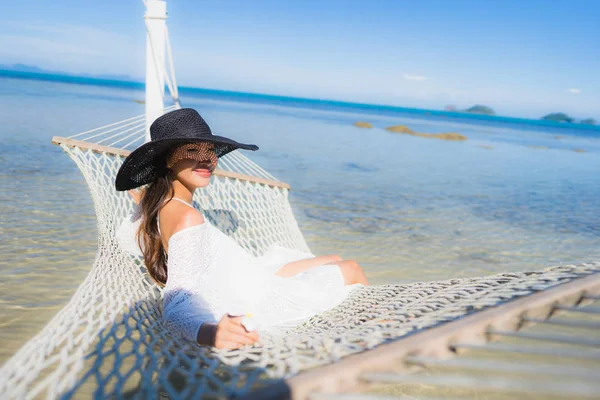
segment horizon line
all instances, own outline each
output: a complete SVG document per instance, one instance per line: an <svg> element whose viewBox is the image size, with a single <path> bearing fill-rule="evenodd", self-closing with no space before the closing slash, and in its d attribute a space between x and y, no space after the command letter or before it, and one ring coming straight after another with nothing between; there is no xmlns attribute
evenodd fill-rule
<svg viewBox="0 0 600 400"><path fill-rule="evenodd" d="M318 98L312 98L273 94L186 86L177 86L180 91L219 95L234 95L238 97L267 100L280 100L286 102L294 102L304 104L338 106L366 110L388 111L462 118L514 123L525 123L560 128L570 128L592 130L600 130L600 125L563 122L549 120L507 116L472 113L460 110L450 111L435 109L428 109L372 103L362 103L343 100L337 100ZM10 77L20 79L27 79L51 81L72 84L137 88L144 89L146 83L135 80L113 79L87 75L78 75L61 72L42 71L38 72L13 69L7 69L3 65L0 69L0 77Z"/></svg>

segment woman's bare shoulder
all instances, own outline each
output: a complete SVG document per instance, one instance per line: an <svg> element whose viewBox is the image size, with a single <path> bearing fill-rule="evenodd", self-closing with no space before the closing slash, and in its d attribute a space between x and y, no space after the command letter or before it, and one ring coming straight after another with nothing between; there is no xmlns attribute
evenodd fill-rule
<svg viewBox="0 0 600 400"><path fill-rule="evenodd" d="M178 231L198 225L204 224L204 216L197 210L179 202L171 201L162 208L160 212L160 218L161 230L167 237L167 239Z"/></svg>

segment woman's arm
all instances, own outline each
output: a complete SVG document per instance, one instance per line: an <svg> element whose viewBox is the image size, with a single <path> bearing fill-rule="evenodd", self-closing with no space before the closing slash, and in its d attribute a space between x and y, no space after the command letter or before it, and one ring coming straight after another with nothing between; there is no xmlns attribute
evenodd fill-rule
<svg viewBox="0 0 600 400"><path fill-rule="evenodd" d="M204 345L213 346L220 349L234 349L255 343L259 338L257 332L247 332L242 323L242 317L232 317L228 315L223 316L218 323L211 322L211 316L203 313L193 294L183 289L167 290L163 302L163 317L166 325L172 332L177 333L186 339Z"/></svg>
<svg viewBox="0 0 600 400"><path fill-rule="evenodd" d="M329 255L325 256L321 256L295 261L286 264L277 271L275 275L287 278L287 277L291 277L312 268L328 264L334 264L337 262L342 261L341 257L337 255Z"/></svg>
<svg viewBox="0 0 600 400"><path fill-rule="evenodd" d="M208 312L203 312L201 301L198 296L186 289L179 287L165 290L163 301L163 320L170 331L188 340L193 341L197 340L199 330L206 323L216 322Z"/></svg>

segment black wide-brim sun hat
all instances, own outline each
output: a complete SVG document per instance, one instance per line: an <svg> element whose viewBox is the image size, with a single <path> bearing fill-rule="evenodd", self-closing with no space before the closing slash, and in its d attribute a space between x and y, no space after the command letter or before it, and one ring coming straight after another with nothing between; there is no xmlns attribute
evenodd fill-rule
<svg viewBox="0 0 600 400"><path fill-rule="evenodd" d="M184 108L167 113L156 119L152 124L150 128L151 141L144 144L135 150L125 159L116 176L115 185L117 191L124 191L136 188L153 182L158 178L167 174L166 160L171 150L179 145L205 142L213 144L217 158L237 149L252 150L258 150L257 145L239 143L229 138L213 135L211 129L196 110L188 108Z"/></svg>

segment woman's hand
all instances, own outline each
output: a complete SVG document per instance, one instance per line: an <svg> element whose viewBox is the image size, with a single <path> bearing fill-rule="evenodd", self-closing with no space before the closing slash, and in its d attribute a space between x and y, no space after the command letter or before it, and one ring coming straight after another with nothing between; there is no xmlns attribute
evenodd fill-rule
<svg viewBox="0 0 600 400"><path fill-rule="evenodd" d="M233 317L227 314L218 322L214 343L214 347L221 349L236 349L244 346L245 345L251 345L258 341L260 336L255 332L248 332L242 324L242 316Z"/></svg>
<svg viewBox="0 0 600 400"><path fill-rule="evenodd" d="M242 316L233 317L226 314L216 325L207 323L202 325L198 333L197 342L202 345L208 345L213 346L219 349L236 349L247 345L251 345L260 339L256 332L248 332L242 324Z"/></svg>

